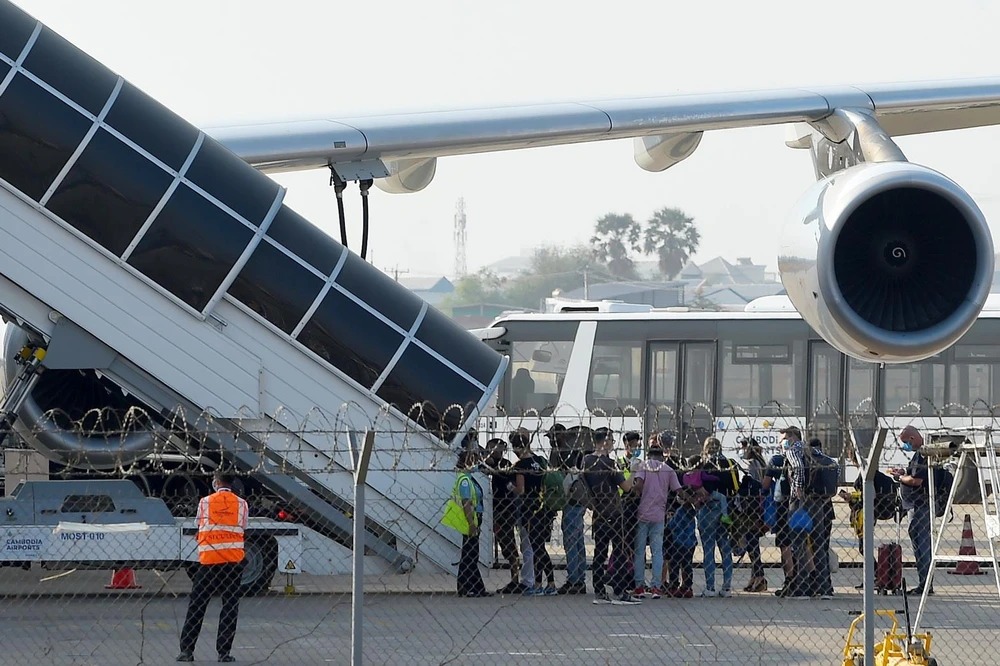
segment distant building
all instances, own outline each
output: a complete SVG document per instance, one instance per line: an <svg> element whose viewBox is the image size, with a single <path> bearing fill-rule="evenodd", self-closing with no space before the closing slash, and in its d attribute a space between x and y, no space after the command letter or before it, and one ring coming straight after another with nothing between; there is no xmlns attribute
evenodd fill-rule
<svg viewBox="0 0 1000 666"><path fill-rule="evenodd" d="M590 285L587 289L581 288L562 293L561 298L588 300L615 300L631 303L650 305L657 308L678 306L684 303L685 284L681 282L614 282Z"/></svg>
<svg viewBox="0 0 1000 666"><path fill-rule="evenodd" d="M455 288L454 284L447 278L443 277L407 277L403 278L399 278L398 282L413 292L432 305L438 306L450 295L454 292Z"/></svg>

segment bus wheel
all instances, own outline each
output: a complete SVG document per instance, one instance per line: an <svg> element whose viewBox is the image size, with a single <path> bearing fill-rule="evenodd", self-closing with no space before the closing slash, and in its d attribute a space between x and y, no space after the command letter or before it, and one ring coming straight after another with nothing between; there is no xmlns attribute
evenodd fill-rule
<svg viewBox="0 0 1000 666"><path fill-rule="evenodd" d="M278 544L274 537L268 536L251 536L246 539L245 546L245 555L242 582L242 596L255 596L267 591L278 568Z"/></svg>

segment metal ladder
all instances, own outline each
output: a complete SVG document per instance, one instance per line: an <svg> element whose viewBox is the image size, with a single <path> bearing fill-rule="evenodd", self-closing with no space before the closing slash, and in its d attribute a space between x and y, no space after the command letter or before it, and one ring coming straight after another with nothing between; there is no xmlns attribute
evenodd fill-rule
<svg viewBox="0 0 1000 666"><path fill-rule="evenodd" d="M989 547L989 555L951 555L940 553L944 530L953 509L954 499L958 484L953 482L947 501L943 517L935 519L933 508L935 504L935 483L929 483L929 504L931 508L931 565L919 604L913 630L919 627L923 615L938 563L943 562L976 562L990 565L995 581L998 597L1000 597L1000 567L997 560L997 541L1000 537L1000 472L998 468L997 446L1000 442L994 442L991 428L964 431L966 439L959 447L960 452L957 469L965 469L964 464L971 457L978 474L982 513ZM987 497L987 478L993 493L992 498ZM933 472L928 476L933 480Z"/></svg>

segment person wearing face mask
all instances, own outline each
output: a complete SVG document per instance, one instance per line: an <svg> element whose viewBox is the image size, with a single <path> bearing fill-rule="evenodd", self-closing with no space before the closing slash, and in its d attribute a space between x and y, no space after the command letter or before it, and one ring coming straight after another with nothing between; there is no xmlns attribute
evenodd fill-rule
<svg viewBox="0 0 1000 666"><path fill-rule="evenodd" d="M795 520L797 512L806 510L807 471L804 456L804 446L800 429L796 426L790 426L781 430L785 462L785 474L788 480L790 493L787 506L787 514L790 525L789 533L793 568L792 579L781 589L776 592L777 596L799 599L810 598L811 594L809 575L811 562L808 547L808 531L796 528Z"/></svg>
<svg viewBox="0 0 1000 666"><path fill-rule="evenodd" d="M186 616L180 639L181 652L176 661L185 662L195 661L193 655L208 604L214 594L221 595L222 601L217 640L218 662L232 662L236 659L230 654L238 622L239 602L244 561L244 533L247 526L248 512L247 502L232 492L233 477L217 470L212 485L214 493L200 500L196 519L199 564L194 571Z"/></svg>
<svg viewBox="0 0 1000 666"><path fill-rule="evenodd" d="M903 510L909 514L910 520L908 531L916 562L919 582L916 588L908 590L908 594L921 595L925 586L931 563L931 526L929 494L928 490L929 468L928 460L920 451L924 441L920 432L913 425L907 425L900 433L899 437L903 450L914 453L906 469L897 468L890 470L890 474L899 482ZM933 594L933 587L928 593Z"/></svg>

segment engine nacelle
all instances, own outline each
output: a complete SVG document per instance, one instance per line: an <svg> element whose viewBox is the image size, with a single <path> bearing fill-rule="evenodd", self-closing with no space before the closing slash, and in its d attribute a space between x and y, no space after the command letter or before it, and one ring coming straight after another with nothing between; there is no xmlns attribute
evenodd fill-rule
<svg viewBox="0 0 1000 666"><path fill-rule="evenodd" d="M792 303L817 333L842 352L862 360L892 363L912 362L932 356L954 344L974 324L990 291L994 268L993 242L986 219L973 199L953 181L931 169L904 161L853 166L817 183L802 197L782 235L778 264L782 281Z"/></svg>

